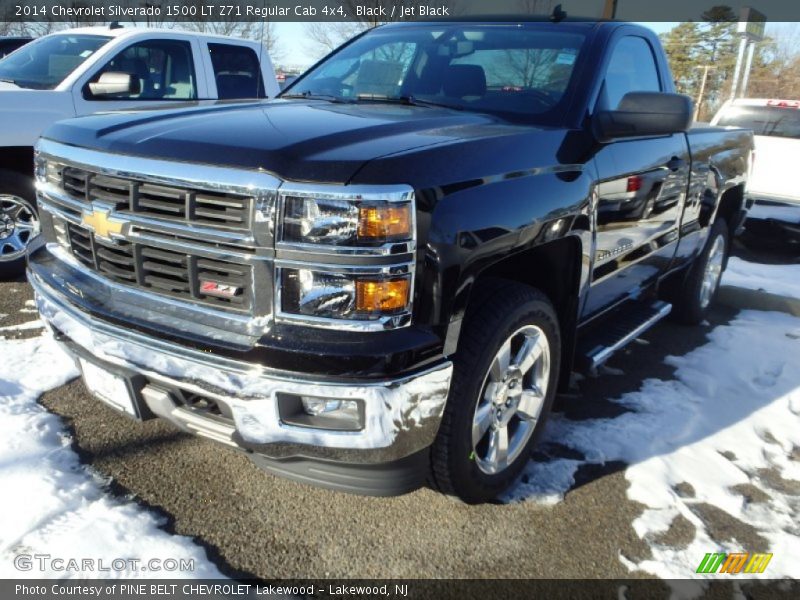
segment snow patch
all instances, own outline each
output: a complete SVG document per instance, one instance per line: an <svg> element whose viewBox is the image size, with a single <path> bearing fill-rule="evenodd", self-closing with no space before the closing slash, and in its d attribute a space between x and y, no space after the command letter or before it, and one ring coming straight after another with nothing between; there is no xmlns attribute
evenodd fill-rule
<svg viewBox="0 0 800 600"><path fill-rule="evenodd" d="M44 327L44 323L40 320L31 321L25 322L21 324L10 326L0 327L0 331L6 332L11 331L22 331L26 330L39 329Z"/></svg>
<svg viewBox="0 0 800 600"><path fill-rule="evenodd" d="M800 298L800 265L771 265L749 262L737 257L731 257L722 279L722 285L727 285L744 288L764 291L773 294L796 298Z"/></svg>
<svg viewBox="0 0 800 600"><path fill-rule="evenodd" d="M133 502L119 501L106 493L104 480L81 465L59 418L35 401L45 391L60 386L78 375L74 363L48 335L31 339L4 341L0 344L0 435L0 489L4 490L0 498L0 578L55 577L222 577L215 566L208 561L203 550L188 538L171 535L159 528L161 520ZM41 571L34 560L34 570L21 572L14 567L14 558L21 554L44 554L65 560L89 558L109 566L114 559L139 559L143 565L151 559L194 559L194 572L142 572L127 568L104 573L55 570L51 564Z"/></svg>
<svg viewBox="0 0 800 600"><path fill-rule="evenodd" d="M648 507L632 524L638 536L649 543L653 558L637 563L625 560L631 569L639 569L667 579L710 578L694 572L706 552L758 551L745 546L747 539L712 540L708 525L698 515L703 504L718 508L765 540L774 556L762 578L800 577L800 501L796 490L800 485L800 463L792 455L800 445L800 338L787 334L799 331L800 319L780 313L743 311L732 323L712 330L707 344L681 357L669 357L666 362L676 368L674 381L646 380L640 390L613 400L630 410L616 418L572 421L556 413L548 424L544 442L557 443L581 452L586 460L558 459L528 466L522 481L508 496L509 501L557 502L574 484L575 471L583 464L622 461L630 465L624 474L629 482L628 497ZM697 532L688 547L673 548L655 541L679 515L691 522ZM766 495L767 501L748 500L732 487L746 483ZM678 492L690 486L694 493Z"/></svg>

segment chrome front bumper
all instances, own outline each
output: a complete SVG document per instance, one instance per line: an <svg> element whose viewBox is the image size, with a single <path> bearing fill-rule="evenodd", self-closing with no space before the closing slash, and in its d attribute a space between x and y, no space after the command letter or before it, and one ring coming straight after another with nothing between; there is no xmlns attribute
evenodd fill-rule
<svg viewBox="0 0 800 600"><path fill-rule="evenodd" d="M452 363L446 361L424 371L396 379L375 381L331 382L318 381L207 353L136 332L93 317L78 309L30 269L27 276L35 292L37 306L42 318L58 339L69 342L66 348L93 356L99 361L143 376L149 382L143 397L153 412L187 430L221 442L250 450L271 458L309 457L358 464L379 464L403 459L431 445L436 435L447 398L452 372ZM289 425L281 421L276 397L278 393L364 401L364 429L357 431L339 431ZM227 424L171 403L159 389L178 389L212 398L226 407L233 418Z"/></svg>

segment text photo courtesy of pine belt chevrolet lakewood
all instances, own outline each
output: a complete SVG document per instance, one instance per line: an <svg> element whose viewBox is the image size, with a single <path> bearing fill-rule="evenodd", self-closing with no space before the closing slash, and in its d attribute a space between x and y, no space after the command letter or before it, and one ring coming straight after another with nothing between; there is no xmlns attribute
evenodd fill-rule
<svg viewBox="0 0 800 600"><path fill-rule="evenodd" d="M126 28L113 25L104 27L87 27L55 33L26 44L0 62L0 244L0 276L11 276L24 272L26 245L40 231L33 179L33 147L41 132L58 120L104 111L208 100L247 98L271 98L277 95L279 88L269 55L260 43L241 39L172 30Z"/></svg>
<svg viewBox="0 0 800 600"><path fill-rule="evenodd" d="M345 491L379 495L402 494L425 483L470 503L494 499L518 477L544 427L558 389L566 389L573 369L593 369L669 313L685 323L701 323L717 290L732 238L746 216L744 192L754 144L751 130L691 125L692 102L677 93L659 39L647 28L618 22L584 23L566 21L399 23L381 26L356 37L305 73L275 100L98 115L59 122L46 130L36 147L36 184L42 234L31 242L27 272L42 319L79 364L87 387L100 399L137 419L160 417L183 429L240 449L268 472ZM514 67L523 55L537 61L535 74Z"/></svg>

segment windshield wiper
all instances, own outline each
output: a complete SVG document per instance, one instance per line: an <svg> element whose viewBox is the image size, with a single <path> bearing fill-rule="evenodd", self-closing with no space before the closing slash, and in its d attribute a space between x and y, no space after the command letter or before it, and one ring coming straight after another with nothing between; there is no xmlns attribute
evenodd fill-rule
<svg viewBox="0 0 800 600"><path fill-rule="evenodd" d="M389 96L381 94L360 94L356 97L358 101L378 102L398 104L413 106L417 106L438 107L456 110L464 110L463 106L437 102L418 98L411 95L393 96Z"/></svg>
<svg viewBox="0 0 800 600"><path fill-rule="evenodd" d="M298 99L313 99L326 100L335 103L350 103L353 101L331 94L319 94L308 91L297 94L286 94L279 96L279 98Z"/></svg>
<svg viewBox="0 0 800 600"><path fill-rule="evenodd" d="M10 83L16 85L18 85L17 81L13 79L0 77L0 82Z"/></svg>

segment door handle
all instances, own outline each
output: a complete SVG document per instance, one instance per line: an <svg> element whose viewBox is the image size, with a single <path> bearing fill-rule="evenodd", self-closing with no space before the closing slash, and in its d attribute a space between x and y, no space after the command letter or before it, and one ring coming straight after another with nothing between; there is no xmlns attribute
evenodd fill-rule
<svg viewBox="0 0 800 600"><path fill-rule="evenodd" d="M686 163L684 159L674 156L668 161L667 166L669 170L674 172L684 167Z"/></svg>

